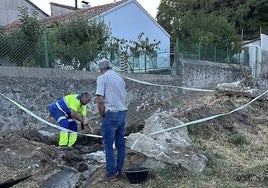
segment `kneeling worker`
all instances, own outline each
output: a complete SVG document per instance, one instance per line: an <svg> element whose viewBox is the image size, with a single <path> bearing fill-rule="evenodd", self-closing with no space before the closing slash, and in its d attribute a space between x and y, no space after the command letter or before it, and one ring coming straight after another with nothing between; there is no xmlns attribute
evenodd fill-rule
<svg viewBox="0 0 268 188"><path fill-rule="evenodd" d="M59 146L65 148L73 146L77 139L77 129L78 131L76 120L80 121L82 125L87 125L88 121L86 117L87 112L87 108L86 104L90 102L91 101L91 97L89 93L87 92L83 92L85 93L77 94L73 94L67 95L61 98L56 102L52 103L49 109L50 114L60 125L60 126L75 132L71 132L70 134L66 131L62 131L60 132L59 141Z"/></svg>

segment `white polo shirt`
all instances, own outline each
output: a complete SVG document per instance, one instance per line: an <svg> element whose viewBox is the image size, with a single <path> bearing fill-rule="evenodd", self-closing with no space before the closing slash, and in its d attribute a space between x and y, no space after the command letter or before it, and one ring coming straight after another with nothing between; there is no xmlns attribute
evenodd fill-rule
<svg viewBox="0 0 268 188"><path fill-rule="evenodd" d="M123 111L127 110L127 106L126 102L127 100L126 88L124 80L112 70L107 70L104 74L99 76L97 79L97 86L96 95L100 95L104 97L104 100L105 112L110 111Z"/></svg>

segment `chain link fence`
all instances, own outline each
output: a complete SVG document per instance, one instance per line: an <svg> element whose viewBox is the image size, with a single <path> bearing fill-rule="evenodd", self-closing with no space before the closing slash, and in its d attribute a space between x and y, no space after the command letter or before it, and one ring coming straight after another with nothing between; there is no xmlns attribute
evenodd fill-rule
<svg viewBox="0 0 268 188"><path fill-rule="evenodd" d="M0 64L7 66L37 67L44 68L53 68L69 70L80 70L97 71L96 63L99 59L106 58L111 60L114 66L114 70L129 73L156 73L169 74L171 71L173 62L175 57L186 59L200 60L224 63L234 63L248 65L249 63L249 55L246 53L235 53L227 49L225 50L221 50L214 47L209 47L201 44L197 44L184 41L177 41L174 51L166 50L157 51L157 52L153 57L145 53L147 52L142 53L138 56L134 56L133 54L123 54L113 52L106 50L99 54L91 54L91 52L85 50L82 46L79 50L70 48L63 48L54 44L50 44L46 34L44 33L43 37L38 41L16 40L10 37L0 37ZM88 61L92 56L97 57L92 61Z"/></svg>
<svg viewBox="0 0 268 188"><path fill-rule="evenodd" d="M221 63L229 63L238 64L249 65L249 54L241 51L240 53L235 52L228 49L228 48L224 50L222 49L218 49L217 47L213 47L201 44L202 43L194 43L187 41L181 41L177 40L176 42L175 49L177 54L178 52L178 58L187 59L199 60L216 62Z"/></svg>
<svg viewBox="0 0 268 188"><path fill-rule="evenodd" d="M112 52L107 50L103 50L100 54L91 54L91 52L86 50L82 47L79 49L74 50L72 47L64 48L59 45L55 44L50 44L46 34L44 33L43 37L39 41L15 40L11 37L0 37L0 64L6 66L32 67L49 68L53 68L69 70L81 70L96 71L97 61L103 58L106 58L111 60L116 71L122 71L132 73L146 72L166 70L170 70L170 60L169 58L170 54L169 50L157 51L156 55L152 57L146 54L145 52L140 54L138 57L131 54L121 55L123 54ZM92 61L88 61L92 56L97 57Z"/></svg>
<svg viewBox="0 0 268 188"><path fill-rule="evenodd" d="M11 37L0 38L0 63L1 65L10 66L14 66L35 67L48 67L48 65L46 65L45 56L45 50L43 44L40 42L35 42L24 40L16 40Z"/></svg>

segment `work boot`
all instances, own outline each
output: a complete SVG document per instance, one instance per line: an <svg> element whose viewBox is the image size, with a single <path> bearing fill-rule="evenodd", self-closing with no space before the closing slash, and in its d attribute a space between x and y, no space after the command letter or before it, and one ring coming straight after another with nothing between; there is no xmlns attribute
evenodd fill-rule
<svg viewBox="0 0 268 188"><path fill-rule="evenodd" d="M116 177L116 178L120 179L124 177L123 176L122 171L121 173L117 172Z"/></svg>
<svg viewBox="0 0 268 188"><path fill-rule="evenodd" d="M113 181L117 178L117 174L115 174L111 176L106 176L106 175L102 177L97 180L99 182L106 182Z"/></svg>

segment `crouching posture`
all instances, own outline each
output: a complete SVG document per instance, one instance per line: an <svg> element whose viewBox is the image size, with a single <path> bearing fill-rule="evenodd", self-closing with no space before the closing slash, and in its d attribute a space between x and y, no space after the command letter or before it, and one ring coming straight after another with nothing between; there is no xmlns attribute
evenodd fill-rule
<svg viewBox="0 0 268 188"><path fill-rule="evenodd" d="M84 125L88 124L86 116L87 112L87 108L86 104L90 102L91 101L91 97L89 93L87 92L83 92L85 93L77 94L73 94L67 95L61 98L57 101L51 104L49 110L50 114L60 125L62 127L69 130L74 131L69 133L66 131L62 131L60 132L59 141L59 146L66 147L70 147L74 145L77 139L77 131L78 129L77 124L75 120L79 121Z"/></svg>

